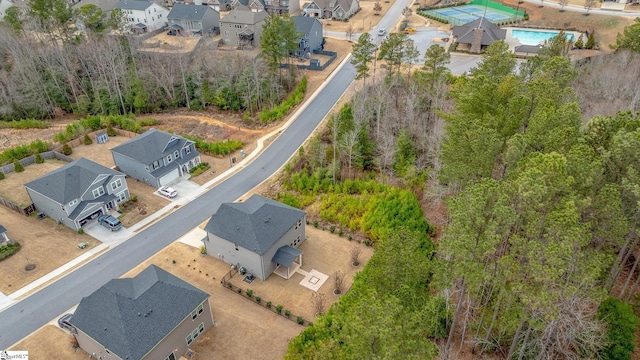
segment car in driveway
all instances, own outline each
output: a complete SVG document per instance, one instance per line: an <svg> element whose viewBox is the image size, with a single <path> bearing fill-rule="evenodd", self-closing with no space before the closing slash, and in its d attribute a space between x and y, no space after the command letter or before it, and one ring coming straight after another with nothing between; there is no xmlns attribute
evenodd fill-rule
<svg viewBox="0 0 640 360"><path fill-rule="evenodd" d="M122 228L122 224L118 219L111 215L102 215L98 217L98 222L103 226L112 231L116 231Z"/></svg>
<svg viewBox="0 0 640 360"><path fill-rule="evenodd" d="M164 186L160 188L159 187L158 193L164 196L169 198L173 198L177 196L177 190L176 190L173 188L168 186Z"/></svg>
<svg viewBox="0 0 640 360"><path fill-rule="evenodd" d="M69 321L72 316L72 314L70 313L66 313L68 314L65 314L58 319L57 322L60 327L60 328L65 329L71 331L73 327L69 322Z"/></svg>
<svg viewBox="0 0 640 360"><path fill-rule="evenodd" d="M382 28L383 29L379 29L377 34L379 35L377 36L385 36L386 34L386 29Z"/></svg>

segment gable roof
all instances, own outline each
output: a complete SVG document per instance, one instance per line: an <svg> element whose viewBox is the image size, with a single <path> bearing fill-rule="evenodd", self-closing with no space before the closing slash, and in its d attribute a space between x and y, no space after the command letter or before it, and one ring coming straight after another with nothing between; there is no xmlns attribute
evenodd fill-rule
<svg viewBox="0 0 640 360"><path fill-rule="evenodd" d="M262 255L301 219L305 216L305 212L273 200L254 194L246 202L221 204L218 210L211 218L205 227L206 231L260 255Z"/></svg>
<svg viewBox="0 0 640 360"><path fill-rule="evenodd" d="M138 136L111 149L111 151L122 155L147 165L168 155L173 153L174 151L182 149L188 143L194 142L167 132L155 129L151 129L146 132Z"/></svg>
<svg viewBox="0 0 640 360"><path fill-rule="evenodd" d="M322 30L322 24L316 17L298 16L292 16L291 18L293 19L296 25L296 28L298 32L306 35L310 33L315 23L320 23L320 27Z"/></svg>
<svg viewBox="0 0 640 360"><path fill-rule="evenodd" d="M70 201L81 197L86 190L94 183L99 176L106 175L102 183L106 183L115 175L125 175L121 172L111 169L85 158L80 158L23 185L27 188L44 195L61 204L64 204Z"/></svg>
<svg viewBox="0 0 640 360"><path fill-rule="evenodd" d="M312 2L316 4L320 9L325 10L329 10L333 11L338 7L340 7L347 12L357 0L313 0ZM329 5L333 4L333 6Z"/></svg>
<svg viewBox="0 0 640 360"><path fill-rule="evenodd" d="M122 0L115 5L114 8L118 8L130 10L145 10L154 4L154 3L149 1L143 0Z"/></svg>
<svg viewBox="0 0 640 360"><path fill-rule="evenodd" d="M213 9L208 6L203 5L183 4L175 4L166 18L171 19L190 20L195 21L202 21L207 11L217 11Z"/></svg>
<svg viewBox="0 0 640 360"><path fill-rule="evenodd" d="M69 321L77 329L83 332L122 359L141 359L159 343L195 309L209 297L207 293L152 264L133 278L113 279L90 295L83 298Z"/></svg>
<svg viewBox="0 0 640 360"><path fill-rule="evenodd" d="M225 17L221 19L221 22L230 23L241 24L254 25L261 21L265 19L270 15L265 11L261 11L255 12L243 5L239 5L229 12Z"/></svg>
<svg viewBox="0 0 640 360"><path fill-rule="evenodd" d="M482 35L480 39L482 46L491 45L494 41L503 40L506 38L506 29L501 29L484 17L478 17L480 18L462 25L454 26L452 31L454 35L459 43L473 44L477 33L476 29L482 29Z"/></svg>

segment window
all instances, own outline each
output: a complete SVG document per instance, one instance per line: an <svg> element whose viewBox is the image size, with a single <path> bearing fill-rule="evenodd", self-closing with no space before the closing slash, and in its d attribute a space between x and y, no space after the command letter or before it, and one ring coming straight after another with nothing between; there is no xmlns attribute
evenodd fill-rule
<svg viewBox="0 0 640 360"><path fill-rule="evenodd" d="M187 345L189 345L203 332L204 328L204 323L202 323L198 325L198 327L193 330L191 334L187 335L186 340Z"/></svg>
<svg viewBox="0 0 640 360"><path fill-rule="evenodd" d="M298 220L298 221L295 226L295 230L297 230L302 224L302 219Z"/></svg>
<svg viewBox="0 0 640 360"><path fill-rule="evenodd" d="M159 166L159 161L154 161L152 165L152 167L154 170L158 168Z"/></svg>
<svg viewBox="0 0 640 360"><path fill-rule="evenodd" d="M113 190L115 190L120 187L122 186L122 181L121 179L117 179L117 180L111 183L111 186Z"/></svg>
<svg viewBox="0 0 640 360"><path fill-rule="evenodd" d="M176 150L174 153L174 158L177 159L179 158L179 151Z"/></svg>
<svg viewBox="0 0 640 360"><path fill-rule="evenodd" d="M204 309L202 304L201 303L191 314L192 320L194 320L196 319L198 315L202 313Z"/></svg>
<svg viewBox="0 0 640 360"><path fill-rule="evenodd" d="M172 157L170 153L166 158L167 162L168 163L172 162Z"/></svg>
<svg viewBox="0 0 640 360"><path fill-rule="evenodd" d="M146 172L147 171L149 171L149 167L147 164L145 167Z"/></svg>
<svg viewBox="0 0 640 360"><path fill-rule="evenodd" d="M100 188L95 189L92 191L94 198L97 198L103 195L104 195L105 192L103 187L98 187Z"/></svg>
<svg viewBox="0 0 640 360"><path fill-rule="evenodd" d="M76 199L72 200L70 203L69 201L69 206L73 206L78 203L78 199Z"/></svg>
<svg viewBox="0 0 640 360"><path fill-rule="evenodd" d="M122 202L125 201L126 197L126 192L124 191L122 192L121 193L117 195L117 198L118 202Z"/></svg>
<svg viewBox="0 0 640 360"><path fill-rule="evenodd" d="M201 323L198 327L198 332L201 333L204 331L204 323Z"/></svg>
<svg viewBox="0 0 640 360"><path fill-rule="evenodd" d="M165 360L176 360L176 358L173 352L170 355L165 358Z"/></svg>
<svg viewBox="0 0 640 360"><path fill-rule="evenodd" d="M235 250L238 251L239 251L239 248L237 244L234 244Z"/></svg>
<svg viewBox="0 0 640 360"><path fill-rule="evenodd" d="M192 335L190 334L186 337L186 341L187 345L190 345L193 341Z"/></svg>
<svg viewBox="0 0 640 360"><path fill-rule="evenodd" d="M201 333L199 333L197 328L193 330L192 334L191 334L194 339L196 339L199 335Z"/></svg>
<svg viewBox="0 0 640 360"><path fill-rule="evenodd" d="M186 147L185 150L186 154L190 154L191 150L191 149L190 145L189 147Z"/></svg>
<svg viewBox="0 0 640 360"><path fill-rule="evenodd" d="M301 237L299 234L296 239L292 242L291 241L290 246L295 247L301 242Z"/></svg>

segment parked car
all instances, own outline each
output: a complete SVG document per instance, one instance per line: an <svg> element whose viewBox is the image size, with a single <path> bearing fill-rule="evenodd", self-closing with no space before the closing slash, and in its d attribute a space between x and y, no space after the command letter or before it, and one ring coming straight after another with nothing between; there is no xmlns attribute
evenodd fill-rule
<svg viewBox="0 0 640 360"><path fill-rule="evenodd" d="M159 194L160 194L169 198L173 198L177 196L177 190L176 190L173 188L168 186L164 186L158 189Z"/></svg>
<svg viewBox="0 0 640 360"><path fill-rule="evenodd" d="M58 322L58 325L62 328L71 331L72 327L73 327L69 322L69 321L72 316L72 314L71 313L67 313L60 317L57 322Z"/></svg>
<svg viewBox="0 0 640 360"><path fill-rule="evenodd" d="M116 218L111 215L102 215L98 218L98 222L103 226L112 231L116 231L122 228L122 223Z"/></svg>
<svg viewBox="0 0 640 360"><path fill-rule="evenodd" d="M383 28L378 30L378 35L381 36L385 36L386 34L386 29Z"/></svg>

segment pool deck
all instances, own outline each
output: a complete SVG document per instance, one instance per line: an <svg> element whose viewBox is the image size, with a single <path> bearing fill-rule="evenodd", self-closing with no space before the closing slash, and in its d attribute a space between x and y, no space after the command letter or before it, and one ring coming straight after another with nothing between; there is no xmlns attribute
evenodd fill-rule
<svg viewBox="0 0 640 360"><path fill-rule="evenodd" d="M513 52L515 52L515 47L526 44L519 43L521 42L512 36L512 31L515 30L533 31L542 32L558 33L561 30L554 30L542 29L530 28L508 27L502 27L507 30L506 35L505 42L509 45L509 49ZM578 39L582 33L574 31L565 31L565 33L573 35L575 39Z"/></svg>

